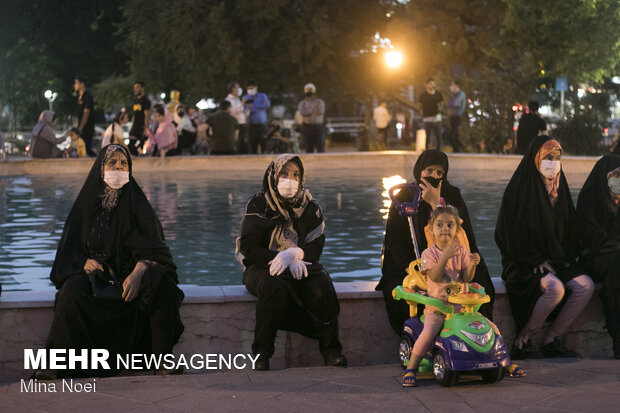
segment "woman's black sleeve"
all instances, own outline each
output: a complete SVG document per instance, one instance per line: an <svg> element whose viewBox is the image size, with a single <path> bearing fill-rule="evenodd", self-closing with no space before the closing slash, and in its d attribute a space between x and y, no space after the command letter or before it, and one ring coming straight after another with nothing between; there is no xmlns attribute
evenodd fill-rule
<svg viewBox="0 0 620 413"><path fill-rule="evenodd" d="M265 234L255 232L246 234L240 238L240 251L244 257L244 264L246 267L252 265L265 267L268 266L269 262L274 259L278 252L267 249L265 241ZM245 216L242 222L242 228L247 218Z"/></svg>
<svg viewBox="0 0 620 413"><path fill-rule="evenodd" d="M325 226L323 214L319 204L314 200L308 205L308 209L304 215L307 215L307 223L305 226L307 227L306 236L312 238L308 243L304 242L302 249L304 250L304 261L313 262L318 262L322 253L325 243L325 237L324 230Z"/></svg>

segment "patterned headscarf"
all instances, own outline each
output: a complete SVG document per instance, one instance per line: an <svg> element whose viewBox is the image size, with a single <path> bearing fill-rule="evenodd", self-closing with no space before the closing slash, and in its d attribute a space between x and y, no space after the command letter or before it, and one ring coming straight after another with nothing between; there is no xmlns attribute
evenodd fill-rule
<svg viewBox="0 0 620 413"><path fill-rule="evenodd" d="M281 154L275 158L269 166L265 174L263 181L263 190L267 203L268 208L281 215L289 222L291 219L291 212L298 218L302 215L305 208L312 197L308 190L304 190L305 177L305 173L302 162L298 156L293 154ZM294 197L287 199L280 196L277 189L278 176L284 167L289 162L293 162L300 168L301 177L297 193Z"/></svg>
<svg viewBox="0 0 620 413"><path fill-rule="evenodd" d="M110 210L117 206L118 202L119 195L122 188L118 189L114 189L107 185L105 185L104 191L100 196L102 199L102 204L103 208L109 211ZM128 159L131 157L124 146L116 144L111 144L106 146L100 173L101 173L101 178L104 179L104 170L105 166L114 152L120 152Z"/></svg>
<svg viewBox="0 0 620 413"><path fill-rule="evenodd" d="M562 153L562 148L558 141L554 139L549 139L543 144L537 153L535 157L536 168L540 171L541 163L544 158L548 155L555 150L560 150ZM540 175L542 179L550 199L551 204L555 205L557 201L560 173L559 173L553 178L549 179L543 176L542 174Z"/></svg>

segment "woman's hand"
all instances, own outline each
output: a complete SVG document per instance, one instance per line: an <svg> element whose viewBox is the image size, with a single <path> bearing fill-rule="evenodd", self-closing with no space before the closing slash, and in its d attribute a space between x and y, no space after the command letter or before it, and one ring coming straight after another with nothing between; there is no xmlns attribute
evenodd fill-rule
<svg viewBox="0 0 620 413"><path fill-rule="evenodd" d="M92 259L87 259L87 260L83 268L86 274L89 274L96 270L104 271L103 267L96 260Z"/></svg>
<svg viewBox="0 0 620 413"><path fill-rule="evenodd" d="M441 197L441 193L442 181L440 181L437 188L433 187L425 178L421 178L421 182L419 185L422 190L422 194L421 195L422 199L426 202L434 209L439 205Z"/></svg>
<svg viewBox="0 0 620 413"><path fill-rule="evenodd" d="M148 265L142 262L138 262L135 267L133 271L127 276L123 283L123 291L122 298L127 302L134 300L138 294L141 284L143 275L148 268Z"/></svg>
<svg viewBox="0 0 620 413"><path fill-rule="evenodd" d="M544 276L550 273L554 275L558 274L557 273L556 270L552 267L548 259L541 264L537 267L536 266L535 271L539 271L542 276Z"/></svg>
<svg viewBox="0 0 620 413"><path fill-rule="evenodd" d="M307 265L311 265L311 263L299 259L295 259L288 267L294 279L300 280L304 277L308 277Z"/></svg>
<svg viewBox="0 0 620 413"><path fill-rule="evenodd" d="M291 247L286 250L279 252L274 259L269 262L270 266L270 276L278 276L282 274L289 266L295 259L303 259L304 252L301 248L295 247Z"/></svg>

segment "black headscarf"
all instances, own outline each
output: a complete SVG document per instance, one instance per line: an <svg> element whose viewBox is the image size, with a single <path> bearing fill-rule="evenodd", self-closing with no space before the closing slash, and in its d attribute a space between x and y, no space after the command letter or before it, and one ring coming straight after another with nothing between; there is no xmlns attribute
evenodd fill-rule
<svg viewBox="0 0 620 413"><path fill-rule="evenodd" d="M74 274L82 272L85 263L89 256L87 243L92 229L94 216L102 207L102 197L107 186L103 180L103 169L105 162L113 152L122 152L127 159L129 170L129 182L119 189L117 205L109 213L109 223L106 239L105 255L108 260L107 264L114 268L118 279L123 280L134 268L136 263L141 260L155 261L169 269L177 283L176 267L169 249L166 244L161 224L146 197L132 175L132 164L130 154L124 146L112 144L102 148L92 167L90 172L67 217L50 276L51 280L58 289L68 277Z"/></svg>
<svg viewBox="0 0 620 413"><path fill-rule="evenodd" d="M620 166L620 156L609 154L598 160L584 184L578 198L577 209L579 232L585 249L594 254L602 248L613 248L612 244L618 249L620 245L620 213L614 214L610 206L611 196L608 186L607 174Z"/></svg>
<svg viewBox="0 0 620 413"><path fill-rule="evenodd" d="M553 138L547 136L538 136L532 142L508 184L503 197L495 231L495 239L502 255L502 260L514 262L524 270L531 271L548 259L556 270L564 268L566 263L573 263L579 253L575 210L568 185L564 173L560 171L556 205L552 206L546 189L535 161L536 155L545 142ZM506 281L507 275L505 271L503 276Z"/></svg>

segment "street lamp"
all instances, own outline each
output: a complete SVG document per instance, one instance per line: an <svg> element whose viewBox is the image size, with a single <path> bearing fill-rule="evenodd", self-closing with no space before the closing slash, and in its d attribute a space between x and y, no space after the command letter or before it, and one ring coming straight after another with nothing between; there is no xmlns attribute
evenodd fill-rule
<svg viewBox="0 0 620 413"><path fill-rule="evenodd" d="M57 98L58 94L48 89L44 93L44 97L48 100L49 104L49 109L50 111L53 110L53 101Z"/></svg>
<svg viewBox="0 0 620 413"><path fill-rule="evenodd" d="M403 58L403 56L401 52L393 50L392 50L385 52L385 57L386 63L389 67L394 68L396 68L400 66L402 62Z"/></svg>

